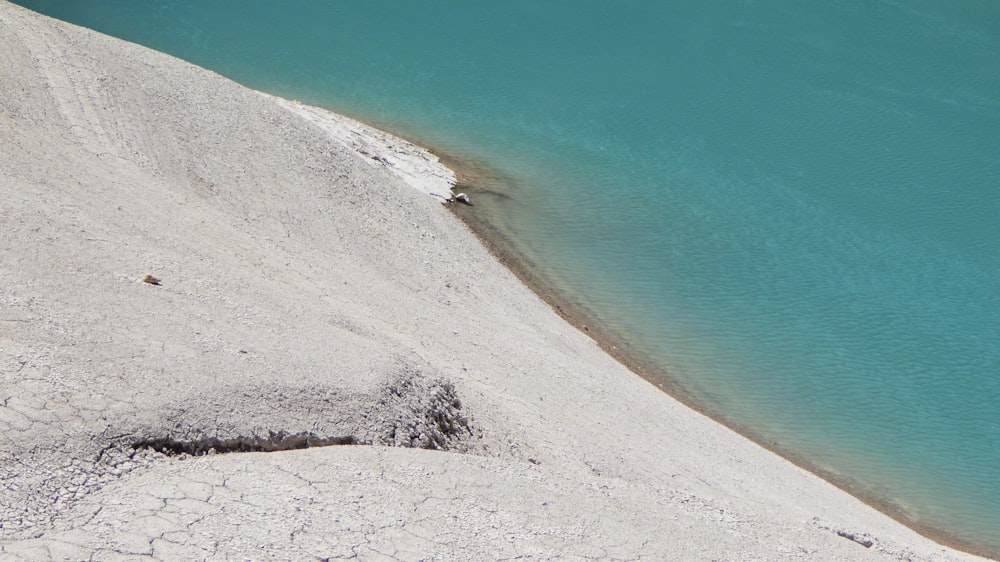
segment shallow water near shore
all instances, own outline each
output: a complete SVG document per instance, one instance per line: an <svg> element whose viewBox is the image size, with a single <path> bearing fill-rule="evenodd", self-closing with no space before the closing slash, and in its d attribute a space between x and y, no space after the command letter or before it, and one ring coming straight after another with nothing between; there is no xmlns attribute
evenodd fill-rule
<svg viewBox="0 0 1000 562"><path fill-rule="evenodd" d="M17 1L32 9L179 56L258 89L338 110L487 163L507 179L473 194L480 212L539 277L636 354L657 364L687 399L929 532L975 550L1000 555L1000 193L1000 6L994 2L845 2L825 6L782 0L755 2L508 2L503 5L303 1L294 8L260 0L232 4L205 0Z"/></svg>

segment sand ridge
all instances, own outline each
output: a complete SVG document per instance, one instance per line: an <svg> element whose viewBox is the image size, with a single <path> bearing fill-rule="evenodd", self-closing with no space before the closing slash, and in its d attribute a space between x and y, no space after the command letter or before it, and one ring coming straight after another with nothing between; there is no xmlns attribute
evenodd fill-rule
<svg viewBox="0 0 1000 562"><path fill-rule="evenodd" d="M428 559L873 560L966 560L972 557L929 541L824 482L676 402L611 359L591 340L564 322L485 250L465 227L440 204L454 178L421 149L318 109L267 96L168 56L47 18L0 1L0 260L0 559ZM356 444L261 452L336 442ZM160 279L159 286L141 282L147 273Z"/></svg>

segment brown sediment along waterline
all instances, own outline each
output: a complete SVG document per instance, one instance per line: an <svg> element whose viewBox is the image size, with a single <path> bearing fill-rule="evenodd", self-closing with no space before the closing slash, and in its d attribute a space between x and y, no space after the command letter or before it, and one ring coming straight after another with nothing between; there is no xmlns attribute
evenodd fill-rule
<svg viewBox="0 0 1000 562"><path fill-rule="evenodd" d="M837 474L790 450L780 443L767 438L752 428L726 417L724 413L710 409L700 402L672 375L669 366L661 365L646 353L630 344L627 337L606 328L606 323L583 303L573 301L554 288L555 283L547 279L542 269L517 247L510 233L503 231L487 203L473 206L449 205L451 212L461 220L496 258L565 320L592 339L610 356L634 373L692 409L727 427L761 446L825 480L922 535L941 544L983 557L1000 560L1000 553L985 550L981 545L946 533L935 527L911 518L901 506L847 475ZM436 148L419 140L408 139L434 153L443 164L454 171L458 180L454 191L468 193L474 202L516 198L516 181L509 175L481 161Z"/></svg>

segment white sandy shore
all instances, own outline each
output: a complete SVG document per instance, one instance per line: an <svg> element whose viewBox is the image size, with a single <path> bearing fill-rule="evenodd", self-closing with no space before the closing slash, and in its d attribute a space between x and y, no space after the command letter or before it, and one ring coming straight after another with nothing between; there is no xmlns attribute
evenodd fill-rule
<svg viewBox="0 0 1000 562"><path fill-rule="evenodd" d="M326 112L266 96L168 56L45 18L0 0L0 333L0 559L237 559L488 560L492 559L805 560L972 560L969 556L929 541L832 486L676 402L622 367L560 318L496 261L441 203L452 175L421 149ZM288 445L290 439L350 438L361 445L278 452L168 456L132 446L146 441L178 448ZM163 279L159 287L138 281L147 271Z"/></svg>

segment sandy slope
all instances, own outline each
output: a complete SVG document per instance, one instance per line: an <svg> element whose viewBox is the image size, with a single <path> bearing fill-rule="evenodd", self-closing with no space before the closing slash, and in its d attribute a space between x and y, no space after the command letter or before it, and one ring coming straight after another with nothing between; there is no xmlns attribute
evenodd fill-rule
<svg viewBox="0 0 1000 562"><path fill-rule="evenodd" d="M823 482L675 402L610 359L590 340L562 321L486 252L464 226L427 192L445 193L450 174L417 148L313 109L281 102L161 54L42 17L0 0L0 330L0 558L321 559L501 559L955 560L971 558L928 541ZM175 449L276 447L331 438L362 444L281 452L166 456L135 445L152 442ZM163 279L159 287L138 281L147 271Z"/></svg>

